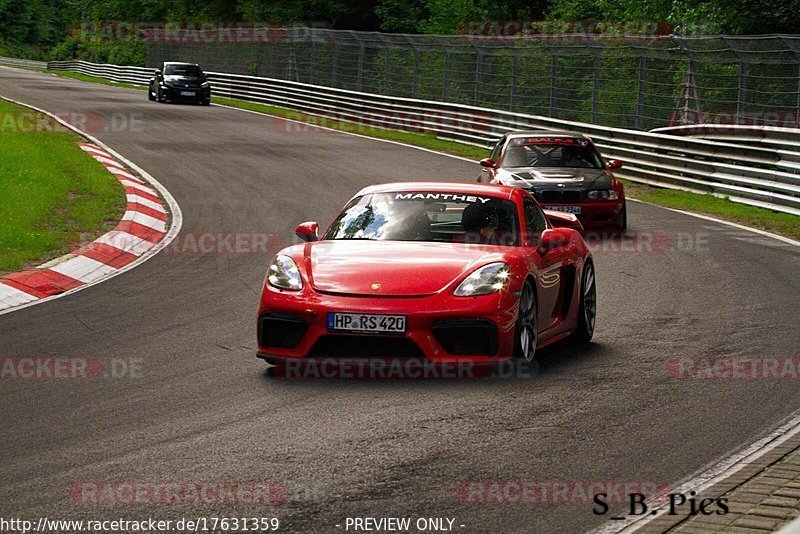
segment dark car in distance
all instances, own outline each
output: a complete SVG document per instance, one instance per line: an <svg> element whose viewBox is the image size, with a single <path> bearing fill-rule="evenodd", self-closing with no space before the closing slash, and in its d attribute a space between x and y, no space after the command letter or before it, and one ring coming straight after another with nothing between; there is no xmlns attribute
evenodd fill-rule
<svg viewBox="0 0 800 534"><path fill-rule="evenodd" d="M164 62L155 72L154 77L150 79L148 94L148 100L162 102L192 102L204 105L210 105L211 88L206 75L197 64L174 62Z"/></svg>

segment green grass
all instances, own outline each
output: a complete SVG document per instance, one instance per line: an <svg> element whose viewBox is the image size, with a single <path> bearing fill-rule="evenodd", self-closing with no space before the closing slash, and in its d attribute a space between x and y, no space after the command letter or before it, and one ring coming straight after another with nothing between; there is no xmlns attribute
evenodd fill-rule
<svg viewBox="0 0 800 534"><path fill-rule="evenodd" d="M721 198L707 194L700 194L663 188L659 188L624 181L627 196L651 203L697 213L706 214L722 219L793 238L800 239L800 217L785 213L775 212L771 210L734 202L726 198Z"/></svg>
<svg viewBox="0 0 800 534"><path fill-rule="evenodd" d="M58 127L50 120L25 108L0 100L0 192L0 272L12 272L56 257L92 240L114 226L123 213L125 204L124 190L113 175L75 144L80 140L77 136ZM48 125L40 128L31 125Z"/></svg>
<svg viewBox="0 0 800 534"><path fill-rule="evenodd" d="M643 201L693 212L711 215L722 219L797 239L800 238L800 217L734 202L713 196L662 188L658 188L626 181L626 195ZM456 142L439 139L430 134L389 130L314 116L290 109L230 98L212 97L213 103L259 112L348 132L356 133L367 136L395 141L472 159L479 160L489 155L488 149ZM143 87L116 83L99 78L61 71L47 71L85 81L143 89Z"/></svg>

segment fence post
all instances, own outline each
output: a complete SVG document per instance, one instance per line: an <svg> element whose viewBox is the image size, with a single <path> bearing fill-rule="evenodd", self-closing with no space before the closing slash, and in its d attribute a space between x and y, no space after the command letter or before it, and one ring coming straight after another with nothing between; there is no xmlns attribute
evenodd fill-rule
<svg viewBox="0 0 800 534"><path fill-rule="evenodd" d="M592 123L597 123L597 117L599 105L600 74L601 60L599 51L597 51L594 59L593 72L593 88L591 108Z"/></svg>
<svg viewBox="0 0 800 534"><path fill-rule="evenodd" d="M389 86L390 68L391 67L390 56L391 49L387 46L385 46L384 51L385 51L384 74L384 88L383 90L384 94L389 94L388 90Z"/></svg>
<svg viewBox="0 0 800 534"><path fill-rule="evenodd" d="M417 94L418 83L419 73L419 58L420 54L418 50L415 50L414 55L413 73L412 88L412 98L416 98Z"/></svg>
<svg viewBox="0 0 800 534"><path fill-rule="evenodd" d="M483 55L483 50L478 50L478 56L477 54L476 64L475 83L473 104L478 107L480 100L480 86L482 82Z"/></svg>
<svg viewBox="0 0 800 534"><path fill-rule="evenodd" d="M363 43L359 42L359 46L357 62L357 91L362 91L363 83L364 54L364 47Z"/></svg>
<svg viewBox="0 0 800 534"><path fill-rule="evenodd" d="M647 58L645 55L641 55L639 59L639 73L638 80L637 103L636 120L635 124L637 129L643 129L644 117L645 84L646 80Z"/></svg>
<svg viewBox="0 0 800 534"><path fill-rule="evenodd" d="M337 66L339 51L339 41L334 42L333 58L331 64L331 85L336 88L337 82Z"/></svg>
<svg viewBox="0 0 800 534"><path fill-rule="evenodd" d="M443 81L442 100L446 102L448 100L449 86L449 78L450 60L451 60L449 47L445 52L445 59L444 66Z"/></svg>
<svg viewBox="0 0 800 534"><path fill-rule="evenodd" d="M552 58L551 67L550 84L549 107L549 116L554 117L556 95L557 89L558 54L557 49L553 48L552 51Z"/></svg>
<svg viewBox="0 0 800 534"><path fill-rule="evenodd" d="M311 52L310 62L308 72L308 79L307 83L315 84L314 76L315 72L316 54L316 47L315 38L312 33L310 38L310 42Z"/></svg>
<svg viewBox="0 0 800 534"><path fill-rule="evenodd" d="M741 118L746 113L746 107L747 75L747 63L740 59L739 72L739 81L737 97L737 105L735 118L734 122L736 125L740 124Z"/></svg>
<svg viewBox="0 0 800 534"><path fill-rule="evenodd" d="M509 110L514 112L515 108L515 102L516 92L515 92L518 81L518 71L519 51L515 46L513 49L512 75L510 91L510 97Z"/></svg>

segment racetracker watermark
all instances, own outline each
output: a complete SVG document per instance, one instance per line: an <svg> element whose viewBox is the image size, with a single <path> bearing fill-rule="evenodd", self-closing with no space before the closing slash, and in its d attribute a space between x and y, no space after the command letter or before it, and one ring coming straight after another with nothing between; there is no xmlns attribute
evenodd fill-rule
<svg viewBox="0 0 800 534"><path fill-rule="evenodd" d="M76 504L86 506L110 507L143 505L150 506L203 506L238 505L249 506L279 505L287 500L288 490L285 484L272 481L166 481L160 482L129 480L130 481L110 482L84 481L73 484L69 491L71 501Z"/></svg>
<svg viewBox="0 0 800 534"><path fill-rule="evenodd" d="M377 380L456 380L490 378L528 378L538 374L537 366L516 360L505 360L488 364L465 361L459 362L434 362L425 358L409 357L405 358L377 357L367 358L310 358L300 359L284 358L271 368L271 375L276 378L299 380L328 379Z"/></svg>
<svg viewBox="0 0 800 534"><path fill-rule="evenodd" d="M261 232L209 232L185 232L178 235L164 250L164 254L177 256L184 255L232 256L243 255L265 255L270 256L286 246L287 242L281 235Z"/></svg>
<svg viewBox="0 0 800 534"><path fill-rule="evenodd" d="M0 358L0 380L11 381L58 381L69 380L88 381L104 379L135 379L144 377L144 360L140 358L102 358L90 356L8 356Z"/></svg>
<svg viewBox="0 0 800 534"><path fill-rule="evenodd" d="M281 134L302 135L321 135L325 134L340 135L344 133L368 133L375 128L384 129L388 127L416 133L425 133L433 129L466 129L474 131L490 133L492 128L490 116L479 113L469 114L453 112L449 113L444 112L416 113L393 111L382 111L366 116L354 116L345 112L330 112L322 116L309 116L293 113L284 118L277 117L273 118L273 129Z"/></svg>
<svg viewBox="0 0 800 534"><path fill-rule="evenodd" d="M727 356L682 356L671 358L667 363L667 372L670 377L679 380L766 381L800 381L800 356L751 356L729 355Z"/></svg>
<svg viewBox="0 0 800 534"><path fill-rule="evenodd" d="M726 126L738 126L738 128L717 128L713 131L720 133L727 133L742 132L743 127L754 126L753 131L760 131L758 127L763 126L790 128L797 129L800 125L800 112L796 109L771 109L773 110L743 111L736 110L707 112L689 110L683 111L673 111L668 122L669 126L690 125L711 125L719 127Z"/></svg>
<svg viewBox="0 0 800 534"><path fill-rule="evenodd" d="M56 117L73 126L89 134L104 133L137 132L144 132L144 114L139 112L117 112L103 113L85 110L58 110L53 113ZM67 131L66 127L51 117L32 111L20 111L0 114L0 132L19 133L36 132Z"/></svg>
<svg viewBox="0 0 800 534"><path fill-rule="evenodd" d="M604 501L610 504L619 504L628 502L630 494L640 494L660 498L671 490L671 485L662 481L608 480L518 480L490 480L464 481L458 486L456 493L460 501L470 504L483 505L528 505L551 504L592 504L596 495L605 494Z"/></svg>
<svg viewBox="0 0 800 534"><path fill-rule="evenodd" d="M585 241L592 251L596 253L649 254L659 254L675 252L692 253L707 252L709 248L709 239L711 234L707 232L679 232L670 234L657 230L632 230L624 232L614 231L592 231L585 231L583 235Z"/></svg>
<svg viewBox="0 0 800 534"><path fill-rule="evenodd" d="M183 20L167 22L110 20L104 21L85 20L73 25L71 32L72 39L83 42L114 42L121 43L143 41L150 44L274 44L289 41L292 36L312 28L325 28L329 26L326 22L311 22L289 26L266 22L204 21Z"/></svg>
<svg viewBox="0 0 800 534"><path fill-rule="evenodd" d="M534 20L474 20L466 23L461 27L459 33L462 38L480 43L493 40L513 44L518 37L535 38L549 42L561 42L565 44L611 44L624 42L625 38L632 38L641 43L668 38L673 30L673 26L665 21L627 20L623 21L569 20L554 20L550 21Z"/></svg>

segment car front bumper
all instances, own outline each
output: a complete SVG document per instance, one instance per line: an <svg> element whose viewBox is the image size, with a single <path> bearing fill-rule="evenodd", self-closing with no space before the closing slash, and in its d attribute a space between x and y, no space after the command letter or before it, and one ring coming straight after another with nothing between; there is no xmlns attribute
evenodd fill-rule
<svg viewBox="0 0 800 534"><path fill-rule="evenodd" d="M616 225L626 204L624 198L619 200L594 200L570 203L556 202L540 202L542 208L570 212L576 207L580 207L580 213L574 213L578 219L585 228L598 228Z"/></svg>
<svg viewBox="0 0 800 534"><path fill-rule="evenodd" d="M161 86L161 94L165 99L173 101L203 101L210 100L211 92L210 87L206 88L179 88L167 87ZM180 94L182 93L195 93L192 95Z"/></svg>
<svg viewBox="0 0 800 534"><path fill-rule="evenodd" d="M258 356L273 363L291 359L312 359L389 358L401 360L415 358L443 364L467 362L478 364L502 361L513 357L515 326L520 298L508 290L477 297L458 297L444 293L417 297L369 297L322 294L306 286L300 292L280 291L268 286L264 291L258 316ZM328 312L339 312L402 315L406 316L406 334L370 334L329 331L327 324Z"/></svg>

